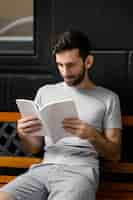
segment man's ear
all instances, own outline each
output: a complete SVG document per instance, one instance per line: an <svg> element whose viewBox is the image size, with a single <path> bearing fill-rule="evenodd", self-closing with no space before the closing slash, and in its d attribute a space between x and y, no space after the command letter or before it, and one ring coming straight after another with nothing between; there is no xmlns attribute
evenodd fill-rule
<svg viewBox="0 0 133 200"><path fill-rule="evenodd" d="M94 60L94 56L92 55L88 55L85 61L85 64L87 69L91 68L92 64L93 66Z"/></svg>

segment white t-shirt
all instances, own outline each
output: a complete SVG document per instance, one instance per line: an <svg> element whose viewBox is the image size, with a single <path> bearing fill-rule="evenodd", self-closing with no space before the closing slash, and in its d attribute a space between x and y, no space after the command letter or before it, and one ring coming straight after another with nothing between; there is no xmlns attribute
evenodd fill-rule
<svg viewBox="0 0 133 200"><path fill-rule="evenodd" d="M121 118L120 105L118 96L113 92L109 90L102 87L98 86L92 89L81 89L73 87L68 86L63 82L60 83L47 85L40 88L35 99L35 103L36 102L40 108L51 101L56 101L60 99L61 100L70 98L74 100L78 111L79 118L83 121L96 128L99 134L105 129L114 128L122 128ZM98 153L95 148L88 140L73 136L74 137L66 137L62 139L55 144L51 144L50 139L46 137L45 140L46 146L45 151L45 162L52 163L68 164L75 165L88 165L93 167L98 165Z"/></svg>

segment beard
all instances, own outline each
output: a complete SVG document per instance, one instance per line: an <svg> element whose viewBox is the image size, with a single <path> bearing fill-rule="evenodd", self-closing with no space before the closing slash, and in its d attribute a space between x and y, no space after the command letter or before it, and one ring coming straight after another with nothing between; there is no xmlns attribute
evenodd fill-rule
<svg viewBox="0 0 133 200"><path fill-rule="evenodd" d="M86 71L86 69L84 65L83 67L79 74L74 76L74 75L64 77L64 80L67 85L72 86L76 86L80 84L84 79Z"/></svg>

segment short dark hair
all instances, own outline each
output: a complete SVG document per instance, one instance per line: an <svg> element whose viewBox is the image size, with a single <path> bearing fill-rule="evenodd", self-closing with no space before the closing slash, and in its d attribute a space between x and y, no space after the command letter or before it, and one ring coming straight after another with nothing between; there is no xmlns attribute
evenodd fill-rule
<svg viewBox="0 0 133 200"><path fill-rule="evenodd" d="M55 44L52 49L52 55L55 56L56 54L61 52L65 50L71 50L76 48L79 49L80 56L84 59L90 54L91 48L91 43L88 38L86 34L82 32L73 30L68 30L70 31L67 31L60 35L57 39Z"/></svg>

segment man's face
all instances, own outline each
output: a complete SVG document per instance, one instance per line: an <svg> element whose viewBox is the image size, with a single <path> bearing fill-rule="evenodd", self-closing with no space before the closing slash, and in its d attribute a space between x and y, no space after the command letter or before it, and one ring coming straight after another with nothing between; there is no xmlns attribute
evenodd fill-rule
<svg viewBox="0 0 133 200"><path fill-rule="evenodd" d="M79 50L78 49L75 49L71 50L66 50L60 53L57 53L56 56L56 62L60 73L62 77L66 83L67 85L72 86L76 86L80 84L84 79L85 78L86 70L85 64L79 54Z"/></svg>

